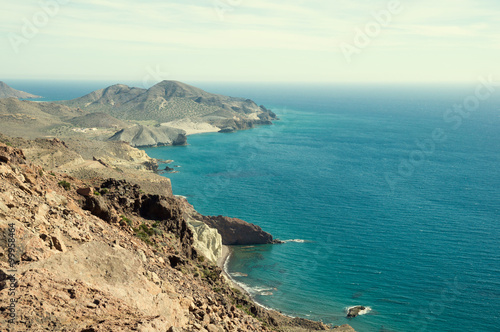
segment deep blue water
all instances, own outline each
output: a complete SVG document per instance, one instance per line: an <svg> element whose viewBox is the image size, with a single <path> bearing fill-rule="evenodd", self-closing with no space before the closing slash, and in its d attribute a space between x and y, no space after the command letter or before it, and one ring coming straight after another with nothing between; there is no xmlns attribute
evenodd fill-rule
<svg viewBox="0 0 500 332"><path fill-rule="evenodd" d="M348 323L359 331L500 331L500 172L500 89L469 115L448 114L446 120L442 117L454 104L461 103L475 91L475 86L343 86L227 84L198 83L198 86L212 92L248 97L273 109L281 119L273 125L230 134L204 134L189 136L189 146L146 149L149 155L163 159L174 159L180 173L169 174L175 194L185 195L201 214L236 216L258 225L282 240L299 239L304 241L274 245L236 248L228 267L229 272L249 275L233 278L248 289L259 303L291 315L304 317L338 325ZM357 304L372 307L371 312L351 320L346 319L344 309Z"/></svg>

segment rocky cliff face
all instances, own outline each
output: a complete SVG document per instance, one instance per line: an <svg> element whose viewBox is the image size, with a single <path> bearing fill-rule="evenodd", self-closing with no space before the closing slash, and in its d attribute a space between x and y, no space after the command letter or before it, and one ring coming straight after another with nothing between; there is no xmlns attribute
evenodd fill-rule
<svg viewBox="0 0 500 332"><path fill-rule="evenodd" d="M218 260L222 257L222 238L216 229L208 227L205 223L194 219L189 218L187 221L188 222L188 226L191 230L193 234L193 246L201 255L205 257L212 263L216 264Z"/></svg>
<svg viewBox="0 0 500 332"><path fill-rule="evenodd" d="M224 245L240 245L263 244L267 244L276 243L271 234L264 231L258 226L244 221L240 219L221 216L203 216L203 222L209 226L216 229L222 235L222 241Z"/></svg>
<svg viewBox="0 0 500 332"><path fill-rule="evenodd" d="M257 306L246 296L232 289L221 275L222 270L210 263L199 259L200 254L194 246L196 233L187 224L185 216L194 212L185 210L185 202L174 197L150 193L126 181L95 179L89 182L58 172L46 172L40 167L27 162L22 151L0 143L0 330L19 331L243 331L284 330L288 331L323 330L328 328L321 323L289 318ZM15 242L13 253L6 250L12 238ZM8 323L10 312L15 312L15 321ZM14 265L15 273L10 272L9 257ZM13 282L16 286L14 294L9 290ZM345 326L336 331L348 331ZM16 305L9 306L13 298Z"/></svg>

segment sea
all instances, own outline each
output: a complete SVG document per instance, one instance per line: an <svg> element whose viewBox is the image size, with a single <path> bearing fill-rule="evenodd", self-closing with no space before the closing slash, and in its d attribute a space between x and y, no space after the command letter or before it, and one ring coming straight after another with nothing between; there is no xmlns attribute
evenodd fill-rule
<svg viewBox="0 0 500 332"><path fill-rule="evenodd" d="M152 157L175 162L167 164L178 172L163 174L171 179L174 194L185 196L201 214L236 217L258 225L286 243L272 245L236 246L225 267L230 276L261 305L295 317L301 317L335 325L349 324L359 332L464 331L500 331L500 86L485 87L478 81L468 84L397 84L226 83L188 82L209 92L252 99L274 111L279 118L274 124L228 134L210 133L190 135L186 146L152 148L144 149ZM12 87L43 96L48 100L71 99L116 82L5 81ZM357 305L366 306L364 314L352 319L346 318L346 309Z"/></svg>

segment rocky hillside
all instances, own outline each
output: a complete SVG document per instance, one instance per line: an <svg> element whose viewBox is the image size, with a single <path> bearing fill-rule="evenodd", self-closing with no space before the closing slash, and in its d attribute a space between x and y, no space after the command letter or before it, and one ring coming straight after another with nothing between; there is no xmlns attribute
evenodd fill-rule
<svg viewBox="0 0 500 332"><path fill-rule="evenodd" d="M223 128L245 129L257 124L270 124L271 120L276 119L276 115L262 106L259 106L252 101L248 99L230 97L209 93L195 87L177 81L163 81L148 89L135 88L120 84L111 86L107 88L95 91L85 96L72 100L59 103L73 107L78 107L90 112L104 112L120 119L143 121L149 121L153 120L159 123L172 122L181 119L189 119L197 123L208 123Z"/></svg>
<svg viewBox="0 0 500 332"><path fill-rule="evenodd" d="M2 98L0 101L0 132L7 135L14 136L20 136L30 138L46 136L51 133L54 128L66 126L73 126L67 122L72 118L83 115L81 111L64 106L51 103L46 103L27 101L21 101L15 98Z"/></svg>
<svg viewBox="0 0 500 332"><path fill-rule="evenodd" d="M14 89L9 86L5 83L1 81L0 82L0 98L11 98L30 99L34 99L43 98L43 97L35 95L25 92Z"/></svg>
<svg viewBox="0 0 500 332"><path fill-rule="evenodd" d="M87 128L125 128L129 126L128 124L116 118L104 113L96 112L98 113L92 113L81 116L75 117L69 120L70 123L78 127Z"/></svg>
<svg viewBox="0 0 500 332"><path fill-rule="evenodd" d="M172 196L170 189L161 194L125 180L99 178L81 179L65 173L50 171L29 161L22 150L0 143L0 330L19 331L296 331L312 331L329 329L321 323L286 317L276 312L262 309L227 281L222 272L198 247L214 252L214 237L221 239L219 234L199 232L189 222L201 222L200 217L185 200ZM10 140L29 146L45 147L45 151L70 151L71 143L49 140L30 143L25 140ZM335 331L353 331L349 326L334 328ZM15 321L8 323L9 313L15 313ZM31 151L31 159L42 158ZM9 253L7 249L12 242L14 251Z"/></svg>

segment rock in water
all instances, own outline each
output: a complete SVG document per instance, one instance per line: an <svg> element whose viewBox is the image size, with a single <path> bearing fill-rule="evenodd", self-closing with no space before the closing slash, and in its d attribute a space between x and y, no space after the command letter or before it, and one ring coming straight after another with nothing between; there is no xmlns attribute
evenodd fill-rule
<svg viewBox="0 0 500 332"><path fill-rule="evenodd" d="M362 311L366 310L366 307L362 306L353 306L355 307L351 307L348 309L347 318L353 318L359 315Z"/></svg>

